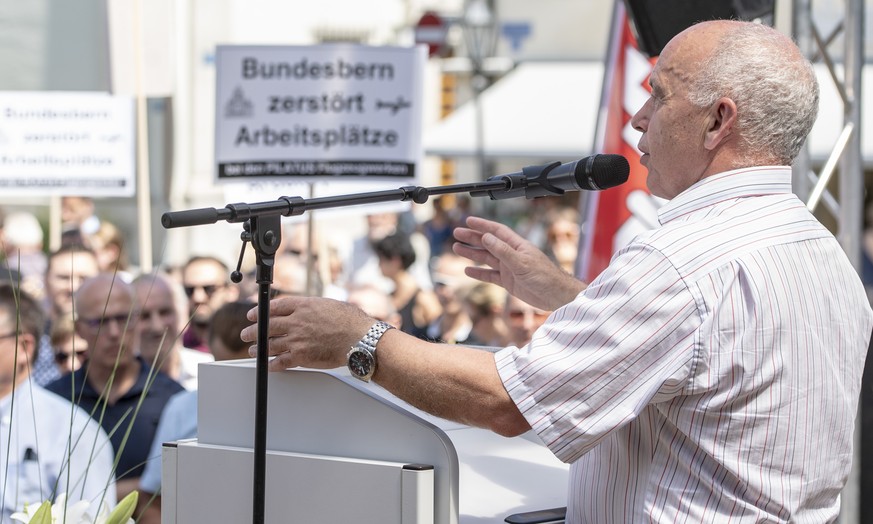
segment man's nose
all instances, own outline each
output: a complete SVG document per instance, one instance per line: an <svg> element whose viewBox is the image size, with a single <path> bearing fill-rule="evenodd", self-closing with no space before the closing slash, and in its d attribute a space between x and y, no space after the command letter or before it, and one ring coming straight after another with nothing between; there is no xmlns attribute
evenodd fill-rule
<svg viewBox="0 0 873 524"><path fill-rule="evenodd" d="M523 316L523 326L525 329L530 331L533 330L534 322L534 316L533 312L526 311Z"/></svg>
<svg viewBox="0 0 873 524"><path fill-rule="evenodd" d="M651 101L650 97L644 104L633 116L631 120L631 124L634 129L640 132L644 132L647 130L648 122L648 112Z"/></svg>
<svg viewBox="0 0 873 524"><path fill-rule="evenodd" d="M160 330L162 327L158 313L150 312L149 313L145 313L140 317L143 322L143 326L149 330L152 331Z"/></svg>
<svg viewBox="0 0 873 524"><path fill-rule="evenodd" d="M122 334L126 327L126 323L114 318L106 318L104 321L103 329L106 330L109 335L114 336L118 336Z"/></svg>

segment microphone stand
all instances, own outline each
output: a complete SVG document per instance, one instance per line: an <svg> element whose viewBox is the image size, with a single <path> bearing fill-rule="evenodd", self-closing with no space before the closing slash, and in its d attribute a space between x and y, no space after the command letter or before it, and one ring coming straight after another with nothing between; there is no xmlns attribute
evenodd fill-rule
<svg viewBox="0 0 873 524"><path fill-rule="evenodd" d="M345 195L305 199L299 196L281 197L277 200L250 204L242 203L229 204L223 208L203 208L163 213L161 220L163 227L172 228L211 224L222 220L233 223L244 222L244 232L240 235L243 243L237 268L231 275L231 280L238 283L243 279L240 269L247 241L251 243L256 253L256 281L258 285L258 305L254 447L253 524L265 524L267 408L269 309L275 255L281 240L281 216L297 216L308 210L322 209L394 201L411 201L418 204L424 204L431 195L467 192L472 196L488 196L492 199L500 199L501 195L510 192L520 195L535 185L541 193L563 194L564 190L544 183L549 171L561 164L555 163L524 168L523 174L501 175L482 182L429 187L405 186L397 189Z"/></svg>

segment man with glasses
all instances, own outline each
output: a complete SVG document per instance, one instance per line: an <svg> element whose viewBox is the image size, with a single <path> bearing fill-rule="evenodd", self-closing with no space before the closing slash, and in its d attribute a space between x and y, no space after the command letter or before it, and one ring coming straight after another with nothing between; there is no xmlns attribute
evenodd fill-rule
<svg viewBox="0 0 873 524"><path fill-rule="evenodd" d="M182 271L182 281L188 300L190 319L190 324L183 337L183 346L205 352L209 352L206 342L209 320L214 312L223 304L237 299L239 294L238 288L229 284L229 268L219 259L209 256L194 256L186 263Z"/></svg>
<svg viewBox="0 0 873 524"><path fill-rule="evenodd" d="M12 513L22 510L25 504L39 504L46 500L55 501L58 495L66 494L70 501L89 500L95 508L102 500L113 506L116 500L113 470L113 453L106 434L87 413L39 386L31 380L31 364L36 357L44 323L42 307L36 300L10 284L1 284L0 289L0 523L7 523Z"/></svg>
<svg viewBox="0 0 873 524"><path fill-rule="evenodd" d="M109 435L118 458L117 473L117 492L119 500L136 488L145 463L160 415L166 403L173 394L183 390L182 386L161 372L155 371L141 358L135 354L138 314L135 307L133 287L109 273L103 273L85 281L74 296L77 315L75 322L76 332L87 342L88 350L86 363L78 370L48 385L47 389L72 401L87 411L99 422Z"/></svg>

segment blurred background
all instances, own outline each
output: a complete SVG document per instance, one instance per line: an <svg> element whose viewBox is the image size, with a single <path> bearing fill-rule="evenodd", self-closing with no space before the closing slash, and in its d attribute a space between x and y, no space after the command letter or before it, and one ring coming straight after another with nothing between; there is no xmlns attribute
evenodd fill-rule
<svg viewBox="0 0 873 524"><path fill-rule="evenodd" d="M425 78L423 146L420 184L429 185L480 180L493 174L520 170L525 165L572 160L592 152L613 3L590 0L444 0L326 0L316 3L263 0L31 0L24 2L0 0L0 91L96 91L144 97L152 264L178 264L195 252L213 251L231 264L238 253L238 226L224 224L166 232L158 222L164 210L222 206L242 199L214 182L215 47L220 44L304 45L334 42L351 42L371 45L412 46L419 40L441 41L428 60ZM95 198L96 214L117 225L127 238L127 250L134 266L141 263L135 198ZM8 212L23 209L34 213L47 228L50 213L49 197L4 195L0 191L0 205ZM825 35L840 23L843 7L832 2L814 2L813 11ZM840 112L824 111L821 118L835 120L812 150L813 161L822 162L838 130ZM495 213L525 214L525 202L505 201ZM357 221L345 221L333 234L356 236ZM777 24L791 25L784 20L791 2L776 2ZM424 221L432 214L431 206L419 206L411 211ZM244 196L272 200L282 195L254 192ZM870 9L865 9L865 32L870 33ZM865 161L873 156L873 147L863 146ZM864 38L866 57L873 39ZM475 199L473 206L488 205Z"/></svg>

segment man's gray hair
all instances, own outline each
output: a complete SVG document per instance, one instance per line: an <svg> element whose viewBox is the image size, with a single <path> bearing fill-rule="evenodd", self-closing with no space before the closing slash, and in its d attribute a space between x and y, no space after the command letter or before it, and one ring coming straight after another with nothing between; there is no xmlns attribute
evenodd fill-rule
<svg viewBox="0 0 873 524"><path fill-rule="evenodd" d="M749 22L735 22L732 28L725 33L712 54L703 64L695 82L690 87L690 102L704 108L722 97L728 97L737 104L737 126L745 154L752 163L764 161L790 165L799 153L817 117L819 101L819 87L812 67L796 46L790 45L788 37L767 26Z"/></svg>

